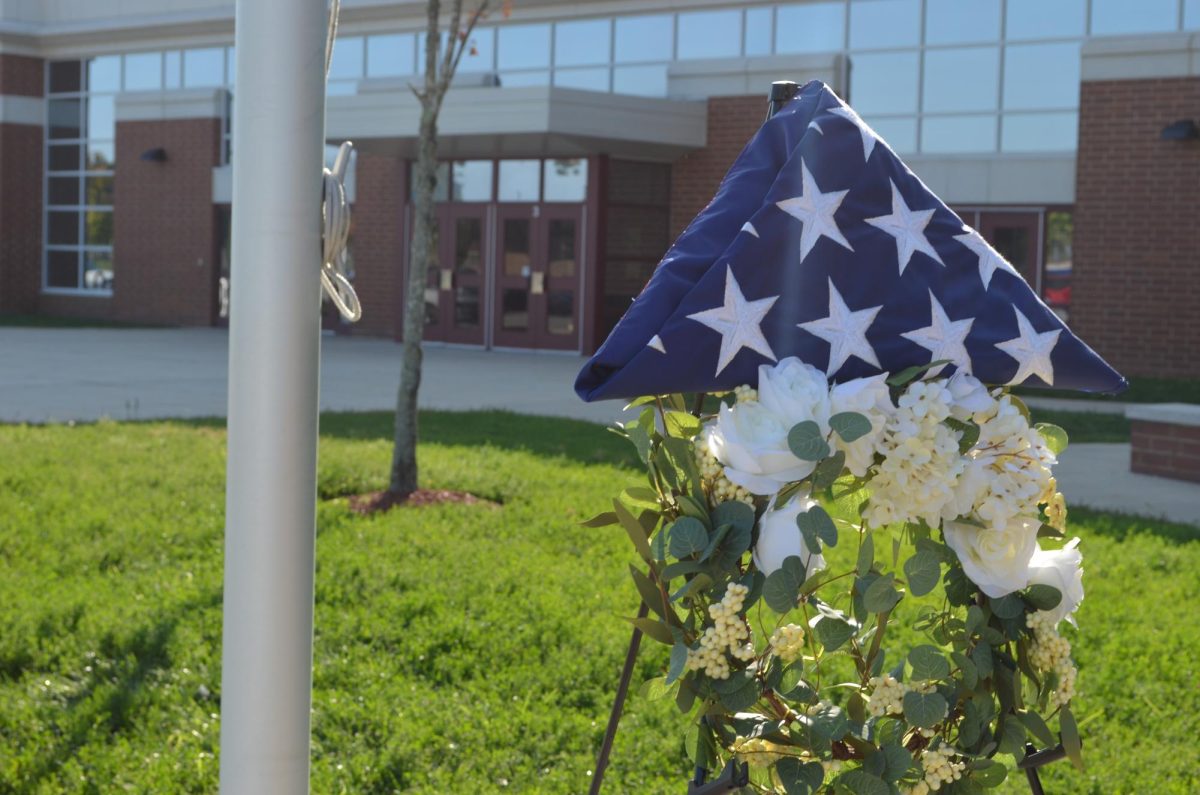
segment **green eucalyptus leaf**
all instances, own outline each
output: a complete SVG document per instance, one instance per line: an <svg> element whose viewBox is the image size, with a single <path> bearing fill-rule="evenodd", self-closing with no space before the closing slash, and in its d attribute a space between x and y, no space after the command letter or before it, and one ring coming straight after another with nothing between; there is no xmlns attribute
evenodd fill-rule
<svg viewBox="0 0 1200 795"><path fill-rule="evenodd" d="M729 524L738 529L752 530L755 523L755 513L754 508L740 501L726 501L717 505L712 514L712 520L715 525Z"/></svg>
<svg viewBox="0 0 1200 795"><path fill-rule="evenodd" d="M1054 455L1058 456L1067 448L1068 442L1068 435L1064 429L1056 425L1049 423L1037 423L1034 427L1042 438L1046 445Z"/></svg>
<svg viewBox="0 0 1200 795"><path fill-rule="evenodd" d="M856 441L871 432L873 426L867 416L857 412L850 411L836 413L829 418L829 427L840 436L844 442L851 443Z"/></svg>
<svg viewBox="0 0 1200 795"><path fill-rule="evenodd" d="M873 535L869 532L864 532L858 553L856 564L856 572L859 577L865 577L871 570L873 566L875 556Z"/></svg>
<svg viewBox="0 0 1200 795"><path fill-rule="evenodd" d="M646 605L661 617L666 618L664 611L662 594L649 576L639 570L630 563L629 569L638 591Z"/></svg>
<svg viewBox="0 0 1200 795"><path fill-rule="evenodd" d="M923 596L929 593L934 589L941 578L940 562L936 554L924 549L918 549L916 553L905 562L904 569L909 591L915 596Z"/></svg>
<svg viewBox="0 0 1200 795"><path fill-rule="evenodd" d="M700 430L702 426L700 419L685 411L672 410L665 413L665 426L667 433L671 436L686 439L692 439Z"/></svg>
<svg viewBox="0 0 1200 795"><path fill-rule="evenodd" d="M879 577L868 587L863 597L863 603L866 610L872 613L881 613L889 611L901 600L902 596L894 586L894 577L891 573Z"/></svg>
<svg viewBox="0 0 1200 795"><path fill-rule="evenodd" d="M779 759L775 766L776 773L784 787L786 795L811 795L819 790L824 780L824 767L818 762L811 762L805 763L796 757L788 756Z"/></svg>
<svg viewBox="0 0 1200 795"><path fill-rule="evenodd" d="M645 635L652 639L669 646L674 645L675 641L674 635L666 624L647 617L635 618L627 619Z"/></svg>
<svg viewBox="0 0 1200 795"><path fill-rule="evenodd" d="M810 537L806 529L810 530L812 535L818 538L831 548L836 546L838 537L836 525L826 510L819 505L815 505L807 511L798 514L796 520L797 524L806 540Z"/></svg>
<svg viewBox="0 0 1200 795"><path fill-rule="evenodd" d="M988 644L983 643L978 645L970 652L970 658L976 667L980 678L984 679L991 678L993 671L993 660L991 648Z"/></svg>
<svg viewBox="0 0 1200 795"><path fill-rule="evenodd" d="M653 554L648 543L646 531L638 521L619 500L613 500L614 513L620 523L627 533L635 548L641 557L648 562L653 561Z"/></svg>
<svg viewBox="0 0 1200 795"><path fill-rule="evenodd" d="M880 749L880 754L884 757L885 767L882 777L891 784L897 781L912 767L912 755L907 749L898 744L889 743L883 745Z"/></svg>
<svg viewBox="0 0 1200 795"><path fill-rule="evenodd" d="M972 761L970 779L983 788L992 788L997 787L1005 781L1009 772L1005 765L994 760L980 759Z"/></svg>
<svg viewBox="0 0 1200 795"><path fill-rule="evenodd" d="M1039 610L1052 610L1062 602L1062 594L1060 590L1052 586L1044 584L1034 584L1027 589L1023 596L1027 603Z"/></svg>
<svg viewBox="0 0 1200 795"><path fill-rule="evenodd" d="M685 668L688 655L688 646L681 642L677 642L673 644L670 656L667 676L664 683L669 686L675 682L683 673Z"/></svg>
<svg viewBox="0 0 1200 795"><path fill-rule="evenodd" d="M1016 594L1011 593L1002 597L989 599L989 603L993 613L997 618L1004 619L1013 619L1025 612L1025 606L1023 600Z"/></svg>
<svg viewBox="0 0 1200 795"><path fill-rule="evenodd" d="M864 770L849 770L835 778L836 783L855 795L890 795L891 790L886 782L878 776L872 775Z"/></svg>
<svg viewBox="0 0 1200 795"><path fill-rule="evenodd" d="M850 722L846 711L840 707L832 704L824 704L809 714L810 722L810 729L822 738L831 741L841 740L850 731Z"/></svg>
<svg viewBox="0 0 1200 795"><path fill-rule="evenodd" d="M805 461L819 461L830 454L830 448L818 424L810 419L796 425L789 431L787 439L789 448L796 457Z"/></svg>
<svg viewBox="0 0 1200 795"><path fill-rule="evenodd" d="M1017 712L1018 717L1029 731L1046 748L1051 748L1059 742L1041 716L1033 711L1027 710Z"/></svg>
<svg viewBox="0 0 1200 795"><path fill-rule="evenodd" d="M1000 752L1014 755L1018 760L1024 757L1025 753L1026 731L1025 727L1015 714L1007 712L1002 719L997 734L998 748Z"/></svg>
<svg viewBox="0 0 1200 795"><path fill-rule="evenodd" d="M678 519L671 527L668 548L671 555L676 558L681 559L686 558L704 551L708 544L708 532L704 526L699 520L690 516L685 516Z"/></svg>
<svg viewBox="0 0 1200 795"><path fill-rule="evenodd" d="M1082 756L1082 743L1076 720L1069 706L1063 706L1060 712L1060 727L1062 738L1061 742L1068 757L1077 769L1082 771L1084 767Z"/></svg>
<svg viewBox="0 0 1200 795"><path fill-rule="evenodd" d="M951 653L951 657L954 663L960 670L960 675L965 686L969 689L973 690L977 686L979 679L978 669L972 660L965 654L961 652L955 651Z"/></svg>
<svg viewBox="0 0 1200 795"><path fill-rule="evenodd" d="M831 455L821 460L816 467L812 476L813 488L818 491L831 488L841 475L845 467L845 453L839 449Z"/></svg>
<svg viewBox="0 0 1200 795"><path fill-rule="evenodd" d="M666 677L657 677L645 681L638 690L639 695L651 700L660 700L670 693L672 688L666 682Z"/></svg>
<svg viewBox="0 0 1200 795"><path fill-rule="evenodd" d="M582 526L590 528L598 528L613 525L618 523L617 515L613 512L603 512L581 523Z"/></svg>
<svg viewBox="0 0 1200 795"><path fill-rule="evenodd" d="M788 556L781 567L766 577L763 585L762 598L773 611L782 615L795 607L800 594L800 589L803 584L804 565L798 556Z"/></svg>
<svg viewBox="0 0 1200 795"><path fill-rule="evenodd" d="M854 634L854 629L845 620L823 615L813 628L818 640L827 653L834 651L846 643Z"/></svg>
<svg viewBox="0 0 1200 795"><path fill-rule="evenodd" d="M721 705L731 712L739 712L750 708L757 702L761 694L758 682L750 672L740 671L732 674L728 680L718 680L714 687L717 691Z"/></svg>
<svg viewBox="0 0 1200 795"><path fill-rule="evenodd" d="M923 644L915 647L908 653L908 658L911 668L911 679L916 681L927 680L943 680L948 678L950 674L950 666L941 650L931 645Z"/></svg>
<svg viewBox="0 0 1200 795"><path fill-rule="evenodd" d="M945 719L948 711L948 704L945 698L938 692L923 693L913 690L906 693L903 699L903 710L905 718L911 725L921 728L932 728Z"/></svg>

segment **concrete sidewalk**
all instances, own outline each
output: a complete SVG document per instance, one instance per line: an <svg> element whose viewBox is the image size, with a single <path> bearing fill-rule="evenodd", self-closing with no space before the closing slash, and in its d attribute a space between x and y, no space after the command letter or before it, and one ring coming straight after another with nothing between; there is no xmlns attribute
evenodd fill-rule
<svg viewBox="0 0 1200 795"><path fill-rule="evenodd" d="M15 422L225 416L227 332L217 329L53 329L0 327L0 421ZM422 407L455 410L494 408L609 423L620 413L621 401L585 404L575 396L571 386L584 359L576 355L494 352L426 346L421 397ZM1078 444L1068 447L1056 472L1070 503L1200 524L1200 485L1130 473L1128 444ZM399 381L401 348L390 340L327 336L323 341L321 405L324 410L392 410ZM1111 410L1118 404L1071 400L1073 410ZM1036 398L1030 404L1066 409L1058 398Z"/></svg>

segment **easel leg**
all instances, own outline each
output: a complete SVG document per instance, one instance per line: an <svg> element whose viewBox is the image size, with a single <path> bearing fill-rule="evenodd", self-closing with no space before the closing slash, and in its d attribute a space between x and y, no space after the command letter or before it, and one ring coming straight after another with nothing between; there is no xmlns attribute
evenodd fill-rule
<svg viewBox="0 0 1200 795"><path fill-rule="evenodd" d="M635 627L632 633L617 692L603 742L595 764L589 795L599 795L603 778L630 684L642 635L641 630ZM648 608L644 601L639 606L638 619L648 616Z"/></svg>

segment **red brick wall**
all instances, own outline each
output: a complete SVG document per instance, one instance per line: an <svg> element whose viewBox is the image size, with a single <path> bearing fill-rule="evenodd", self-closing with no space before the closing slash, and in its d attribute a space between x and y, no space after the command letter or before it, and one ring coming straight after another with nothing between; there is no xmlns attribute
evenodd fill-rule
<svg viewBox="0 0 1200 795"><path fill-rule="evenodd" d="M403 250L403 222L405 207L404 161L397 156L360 151L357 159L355 204L352 209L352 234L350 246L355 272L354 285L363 307L363 318L351 328L356 332L382 336L398 336L400 332L400 300L403 265L406 259Z"/></svg>
<svg viewBox="0 0 1200 795"><path fill-rule="evenodd" d="M714 97L708 99L707 118L707 144L705 148L685 155L674 163L672 171L670 225L672 239L682 232L687 225L711 200L730 165L761 125L766 111L766 103L761 95L736 97Z"/></svg>
<svg viewBox="0 0 1200 795"><path fill-rule="evenodd" d="M1163 423L1134 420L1131 424L1131 468L1134 472L1191 481L1200 482L1200 427L1182 426Z"/></svg>
<svg viewBox="0 0 1200 795"><path fill-rule="evenodd" d="M114 259L113 318L125 321L173 325L208 325L214 322L217 310L218 246L215 208L212 202L212 168L218 164L221 135L220 121L214 117L176 120L119 122L117 126L114 213ZM165 163L140 160L142 152L161 147L168 153Z"/></svg>
<svg viewBox="0 0 1200 795"><path fill-rule="evenodd" d="M41 281L42 167L43 129L40 125L0 123L0 313L31 313L36 310ZM39 97L43 96L43 63L41 59L0 53L0 95Z"/></svg>
<svg viewBox="0 0 1200 795"><path fill-rule="evenodd" d="M597 340L601 342L628 308L631 301L642 289L669 246L672 238L670 227L672 168L665 164L619 160L614 158L608 161L605 173L604 229L601 289L603 300L601 304Z"/></svg>
<svg viewBox="0 0 1200 795"><path fill-rule="evenodd" d="M1071 315L1072 328L1122 373L1133 376L1200 377L1200 141L1164 141L1159 138L1162 128L1178 119L1200 118L1200 77L1083 82L1081 90Z"/></svg>
<svg viewBox="0 0 1200 795"><path fill-rule="evenodd" d="M8 54L0 54L0 94L43 97L44 81L44 63L42 59L28 56Z"/></svg>

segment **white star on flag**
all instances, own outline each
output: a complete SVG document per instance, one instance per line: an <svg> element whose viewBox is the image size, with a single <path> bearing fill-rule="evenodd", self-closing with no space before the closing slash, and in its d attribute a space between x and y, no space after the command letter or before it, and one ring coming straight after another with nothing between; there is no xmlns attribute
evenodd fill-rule
<svg viewBox="0 0 1200 795"><path fill-rule="evenodd" d="M721 344L716 370L717 376L728 365L742 348L749 348L774 362L776 358L761 329L762 320L780 296L775 296L749 301L744 296L731 268L727 265L723 305L686 316L705 325L721 334Z"/></svg>
<svg viewBox="0 0 1200 795"><path fill-rule="evenodd" d="M931 351L931 361L948 360L957 366L959 371L970 372L970 358L965 346L965 340L971 329L975 318L966 318L955 321L950 320L945 310L930 289L930 307L931 321L929 326L901 333L903 337ZM930 371L931 377L944 369L944 365Z"/></svg>
<svg viewBox="0 0 1200 795"><path fill-rule="evenodd" d="M852 247L842 234L833 216L849 190L822 193L806 165L801 159L802 179L802 195L777 202L779 208L803 223L801 239L801 263L806 258L822 235L852 251Z"/></svg>
<svg viewBox="0 0 1200 795"><path fill-rule="evenodd" d="M894 181L891 181L892 197L892 213L888 215L864 219L865 222L882 230L895 238L900 274L903 274L914 253L919 251L927 255L944 267L942 260L927 238L925 230L934 215L935 209L913 210L909 208Z"/></svg>
<svg viewBox="0 0 1200 795"><path fill-rule="evenodd" d="M1006 353L1018 362L1017 371L1008 384L1021 384L1031 375L1036 375L1047 385L1053 385L1054 375L1051 355L1062 329L1037 333L1029 321L1017 307L1013 306L1018 325L1019 335L1009 340L995 343L995 346Z"/></svg>
<svg viewBox="0 0 1200 795"><path fill-rule="evenodd" d="M661 353L666 353L665 347L659 335L655 334L647 344L647 346Z"/></svg>
<svg viewBox="0 0 1200 795"><path fill-rule="evenodd" d="M829 283L829 315L824 318L797 324L801 328L829 343L830 351L826 374L832 378L851 355L856 356L877 368L882 369L874 350L864 335L883 305L855 311L850 310L830 278Z"/></svg>
<svg viewBox="0 0 1200 795"><path fill-rule="evenodd" d="M980 276L985 292L989 287L993 274L998 269L1002 269L1020 278L1019 274L999 253L995 251L979 233L970 227L964 226L964 233L953 237L977 255Z"/></svg>
<svg viewBox="0 0 1200 795"><path fill-rule="evenodd" d="M750 221L746 221L741 228L741 231L744 231L757 238L759 234L757 230Z"/></svg>
<svg viewBox="0 0 1200 795"><path fill-rule="evenodd" d="M862 140L865 161L869 159L878 137L874 130L862 120L860 116L851 108L845 105L828 109L830 114L846 119L857 126Z"/></svg>

